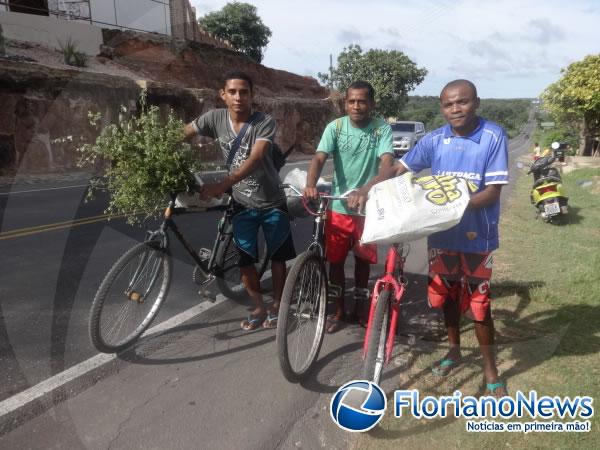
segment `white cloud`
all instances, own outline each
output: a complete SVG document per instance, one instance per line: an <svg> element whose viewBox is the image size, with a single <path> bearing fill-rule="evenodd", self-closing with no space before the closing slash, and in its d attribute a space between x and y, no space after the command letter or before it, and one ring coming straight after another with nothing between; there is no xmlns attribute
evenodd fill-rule
<svg viewBox="0 0 600 450"><path fill-rule="evenodd" d="M561 0L507 0L500 2L482 2L478 0L416 0L367 2L356 0L303 1L269 0L248 1L257 6L258 14L273 33L265 54L264 63L271 67L314 76L328 69L330 53L335 56L350 43L359 43L364 49L377 48L401 50L420 66L424 66L429 72L425 82L414 92L423 95L437 95L441 87L449 80L461 77L473 79L482 97L530 97L538 95L547 85L560 77L560 68L589 54L600 52L596 31L600 16L596 0L574 0L566 4ZM220 8L226 4L227 0L210 0L209 4L194 0L200 14Z"/></svg>

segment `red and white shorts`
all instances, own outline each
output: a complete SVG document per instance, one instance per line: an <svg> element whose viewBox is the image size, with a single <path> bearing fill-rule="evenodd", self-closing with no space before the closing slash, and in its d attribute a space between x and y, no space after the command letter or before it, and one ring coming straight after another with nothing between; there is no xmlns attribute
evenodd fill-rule
<svg viewBox="0 0 600 450"><path fill-rule="evenodd" d="M360 240L363 232L365 216L349 215L335 212L331 210L327 212L327 220L325 225L326 257L327 261L335 264L344 262L350 250L352 249L356 257L371 264L377 263L377 247L373 244L361 244Z"/></svg>
<svg viewBox="0 0 600 450"><path fill-rule="evenodd" d="M460 310L462 314L467 314L477 321L483 321L490 310L490 280L492 273L493 258L491 252L481 253L464 253L431 248L429 252L429 273L428 298L430 306L436 308L441 308L447 299L460 302Z"/></svg>

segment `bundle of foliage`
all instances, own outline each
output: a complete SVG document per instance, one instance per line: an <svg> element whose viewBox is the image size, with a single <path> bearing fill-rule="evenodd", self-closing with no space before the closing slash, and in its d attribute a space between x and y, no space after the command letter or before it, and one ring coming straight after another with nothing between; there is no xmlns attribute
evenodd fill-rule
<svg viewBox="0 0 600 450"><path fill-rule="evenodd" d="M267 45L272 34L270 29L265 25L257 14L257 8L249 3L233 2L225 5L221 10L209 13L199 19L198 22L202 28L216 36L229 41L234 48L259 63L263 60L263 50Z"/></svg>
<svg viewBox="0 0 600 450"><path fill-rule="evenodd" d="M183 122L175 117L170 111L166 123L161 119L158 106L147 106L145 92L140 98L141 112L136 116L125 118L126 109L122 107L119 122L105 126L93 144L85 144L78 148L81 154L80 166L98 166L100 162L104 162L103 176L93 181L88 195L92 196L97 189L106 189L110 195L108 207L105 212L112 215L125 214L129 223L139 222L142 217L149 217L158 215L164 207L169 194L192 190L194 185L193 172L200 169L200 160L189 144L183 142ZM101 118L100 114L88 113L91 125L97 128Z"/></svg>
<svg viewBox="0 0 600 450"><path fill-rule="evenodd" d="M408 92L412 90L423 81L427 73L426 68L420 68L407 56L403 52L395 50L390 51L375 49L371 49L364 53L360 45L350 45L339 54L337 61L337 67L331 69L330 74L318 73L319 77L324 84L343 93L352 82L358 80L363 80L371 83L375 90L375 97L378 112L385 117L396 116L405 104L408 97Z"/></svg>

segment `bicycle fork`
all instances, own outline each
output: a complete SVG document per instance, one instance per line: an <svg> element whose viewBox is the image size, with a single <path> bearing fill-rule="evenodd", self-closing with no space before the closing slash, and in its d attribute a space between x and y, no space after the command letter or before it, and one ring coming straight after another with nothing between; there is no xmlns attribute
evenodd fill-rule
<svg viewBox="0 0 600 450"><path fill-rule="evenodd" d="M398 323L400 316L400 302L405 290L404 284L400 283L390 275L386 275L384 278L377 281L373 290L373 297L369 311L368 324L365 334L363 349L363 358L366 357L367 350L371 329L378 299L381 292L386 291L396 294L393 296L390 295L390 314L388 318L389 327L386 338L385 353L385 365L389 362L392 352Z"/></svg>

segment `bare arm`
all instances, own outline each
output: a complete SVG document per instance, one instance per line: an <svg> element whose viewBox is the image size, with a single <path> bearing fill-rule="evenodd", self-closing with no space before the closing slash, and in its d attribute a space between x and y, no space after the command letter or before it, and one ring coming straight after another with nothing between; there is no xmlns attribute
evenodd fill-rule
<svg viewBox="0 0 600 450"><path fill-rule="evenodd" d="M260 140L255 142L248 157L237 170L231 171L227 177L221 182L202 186L200 191L202 198L213 197L221 195L234 185L247 177L256 169L267 152L271 142L264 140Z"/></svg>
<svg viewBox="0 0 600 450"><path fill-rule="evenodd" d="M192 138L197 135L197 133L195 127L194 127L192 122L188 123L189 124L184 125L183 131L185 140L189 140Z"/></svg>
<svg viewBox="0 0 600 450"><path fill-rule="evenodd" d="M471 196L467 207L472 209L476 209L483 208L492 204L498 201L500 197L501 191L503 184L492 184L487 186L481 191L476 193Z"/></svg>
<svg viewBox="0 0 600 450"><path fill-rule="evenodd" d="M351 194L348 199L347 204L349 208L361 211L365 205L368 193L372 186L380 182L393 177L394 158L391 153L385 153L380 158L378 173L375 177L372 178L355 193Z"/></svg>
<svg viewBox="0 0 600 450"><path fill-rule="evenodd" d="M307 183L304 192L305 197L309 199L318 199L318 193L316 187L317 182L320 175L322 171L324 165L328 157L328 153L317 151L311 161L308 172L307 177Z"/></svg>

